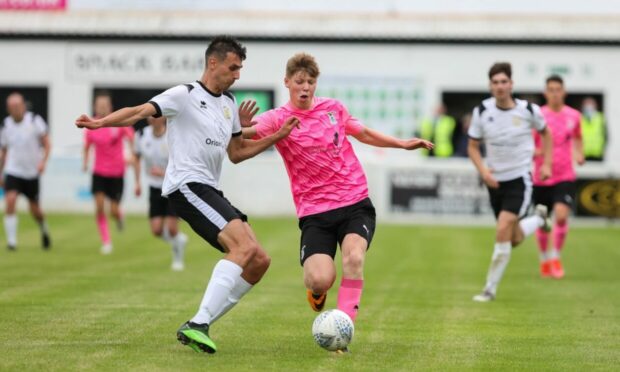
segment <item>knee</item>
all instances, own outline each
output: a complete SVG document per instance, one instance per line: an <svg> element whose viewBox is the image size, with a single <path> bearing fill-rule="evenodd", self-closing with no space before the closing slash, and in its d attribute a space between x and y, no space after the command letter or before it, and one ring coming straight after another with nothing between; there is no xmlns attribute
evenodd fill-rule
<svg viewBox="0 0 620 372"><path fill-rule="evenodd" d="M163 233L163 228L159 227L160 228L152 228L151 230L153 235L157 237L162 237Z"/></svg>
<svg viewBox="0 0 620 372"><path fill-rule="evenodd" d="M233 247L229 247L230 253L236 256L241 263L244 268L247 264L251 262L255 258L257 253L259 250L259 245L255 242L250 240Z"/></svg>
<svg viewBox="0 0 620 372"><path fill-rule="evenodd" d="M342 259L343 267L349 270L359 270L363 267L365 255L364 249L353 249L343 255Z"/></svg>
<svg viewBox="0 0 620 372"><path fill-rule="evenodd" d="M315 293L319 294L326 293L330 289L333 284L335 280L335 276L325 273L317 271L306 273L305 278L305 285Z"/></svg>

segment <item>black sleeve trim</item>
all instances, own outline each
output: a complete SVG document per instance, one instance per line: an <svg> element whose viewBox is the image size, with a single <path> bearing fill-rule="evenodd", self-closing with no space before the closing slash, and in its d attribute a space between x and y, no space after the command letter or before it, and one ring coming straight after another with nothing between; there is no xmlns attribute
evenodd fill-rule
<svg viewBox="0 0 620 372"><path fill-rule="evenodd" d="M185 84L184 85L187 89L189 94L194 88L194 86L190 84Z"/></svg>
<svg viewBox="0 0 620 372"><path fill-rule="evenodd" d="M528 101L526 107L526 109L532 114L530 115L534 115L533 106L532 108L532 103Z"/></svg>
<svg viewBox="0 0 620 372"><path fill-rule="evenodd" d="M482 114L486 109L485 105L482 103L481 102L479 106L478 104L478 115L481 116Z"/></svg>
<svg viewBox="0 0 620 372"><path fill-rule="evenodd" d="M234 102L235 102L235 98L231 92L229 91L224 91L223 94L228 97Z"/></svg>
<svg viewBox="0 0 620 372"><path fill-rule="evenodd" d="M231 137L236 137L242 135L242 131L238 131L240 132L232 133Z"/></svg>
<svg viewBox="0 0 620 372"><path fill-rule="evenodd" d="M154 101L149 101L148 103L152 104L156 110L156 114L153 115L154 118L158 118L162 116L162 112L160 106Z"/></svg>

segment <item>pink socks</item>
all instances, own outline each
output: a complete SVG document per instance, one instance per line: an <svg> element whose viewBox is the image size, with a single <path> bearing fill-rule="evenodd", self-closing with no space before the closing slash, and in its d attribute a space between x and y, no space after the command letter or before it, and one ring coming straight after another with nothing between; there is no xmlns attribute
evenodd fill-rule
<svg viewBox="0 0 620 372"><path fill-rule="evenodd" d="M559 224L556 222L553 227L553 232L552 230L554 248L559 251L563 248L564 243L566 236L568 232L568 225L566 222L562 224Z"/></svg>
<svg viewBox="0 0 620 372"><path fill-rule="evenodd" d="M339 289L337 303L337 309L344 311L354 322L356 317L362 293L363 283L363 279L349 279L343 278Z"/></svg>
<svg viewBox="0 0 620 372"><path fill-rule="evenodd" d="M107 220L105 214L101 214L96 216L96 220L100 236L103 243L103 244L107 244L110 243L110 237Z"/></svg>
<svg viewBox="0 0 620 372"><path fill-rule="evenodd" d="M549 233L540 228L536 230L536 237L538 242L538 246L541 253L545 253L546 252L548 248L549 238Z"/></svg>

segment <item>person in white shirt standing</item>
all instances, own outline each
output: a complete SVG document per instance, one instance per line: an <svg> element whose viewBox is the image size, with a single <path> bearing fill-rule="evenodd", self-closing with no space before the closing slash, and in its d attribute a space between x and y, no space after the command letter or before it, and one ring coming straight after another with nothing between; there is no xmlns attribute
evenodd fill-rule
<svg viewBox="0 0 620 372"><path fill-rule="evenodd" d="M469 139L468 154L488 189L491 203L497 222L494 249L485 287L482 292L472 299L478 302L487 302L495 299L498 286L510 259L512 249L522 242L526 236L533 234L539 228L550 229L550 223L545 206L536 206L536 215L525 217L531 202L533 187L530 173L535 149L532 130L538 131L542 137L544 160L540 173L541 179L548 179L551 174L552 141L550 131L546 125L539 106L513 97L512 90L513 85L511 64L503 62L494 64L489 71L491 97L485 100L473 110L472 122L468 132ZM486 164L482 160L480 145L483 140L487 149Z"/></svg>
<svg viewBox="0 0 620 372"><path fill-rule="evenodd" d="M18 218L16 214L16 204L17 198L20 193L26 196L29 202L29 208L32 215L38 223L40 229L43 249L48 250L51 246L50 236L44 215L39 203L39 178L44 172L51 149L48 132L48 126L41 116L27 110L26 104L22 95L16 92L9 95L6 101L8 115L4 120L2 131L0 137L1 154L0 159L0 186L4 187L5 191L6 212L4 222L7 240L7 248L11 251L15 251L17 247L17 236Z"/></svg>
<svg viewBox="0 0 620 372"><path fill-rule="evenodd" d="M188 239L186 235L178 230L178 218L168 199L162 196L162 187L169 154L166 136L166 118L162 116L158 118L151 117L147 118L148 126L138 133L134 148L136 159L137 174L140 176L141 158L144 164L146 180L149 187L149 216L151 231L155 237L159 237L170 244L172 248L173 258L171 269L175 271L182 271L184 267L184 251ZM141 181L137 180L135 193L138 197L141 193Z"/></svg>

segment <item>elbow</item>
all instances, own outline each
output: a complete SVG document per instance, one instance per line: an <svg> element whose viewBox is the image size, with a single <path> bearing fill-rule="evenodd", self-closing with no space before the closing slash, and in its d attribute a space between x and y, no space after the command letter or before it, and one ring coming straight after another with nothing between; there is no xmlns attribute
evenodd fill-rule
<svg viewBox="0 0 620 372"><path fill-rule="evenodd" d="M229 159L233 164L237 164L241 162L246 159L240 154L238 153L232 153L230 154L229 155Z"/></svg>

